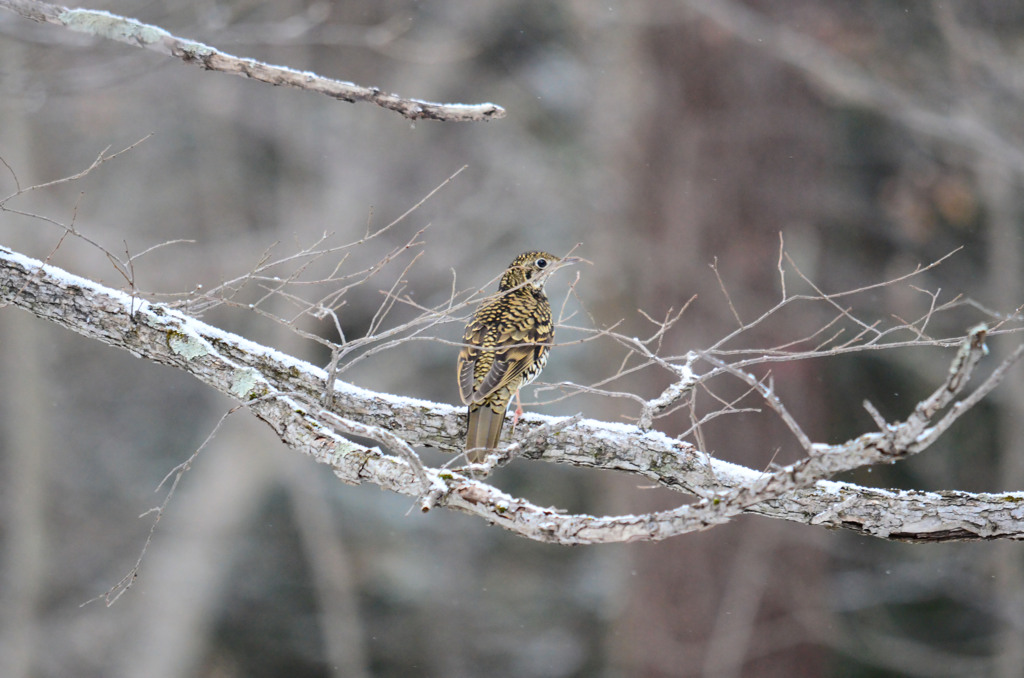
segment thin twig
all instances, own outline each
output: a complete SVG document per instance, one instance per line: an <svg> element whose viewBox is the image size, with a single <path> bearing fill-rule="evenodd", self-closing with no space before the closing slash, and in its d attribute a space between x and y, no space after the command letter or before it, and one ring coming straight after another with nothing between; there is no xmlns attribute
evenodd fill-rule
<svg viewBox="0 0 1024 678"><path fill-rule="evenodd" d="M702 354L701 358L718 368L735 376L749 385L760 394L765 401L779 416L794 435L807 454L813 454L815 450L813 443L789 412L782 401L773 390L751 374L735 367L710 355Z"/></svg>
<svg viewBox="0 0 1024 678"><path fill-rule="evenodd" d="M736 309L732 301L732 299L721 277L718 267L717 257L715 257L712 263L708 264L714 273L720 288L727 301L729 308L738 324L741 328L745 326Z"/></svg>

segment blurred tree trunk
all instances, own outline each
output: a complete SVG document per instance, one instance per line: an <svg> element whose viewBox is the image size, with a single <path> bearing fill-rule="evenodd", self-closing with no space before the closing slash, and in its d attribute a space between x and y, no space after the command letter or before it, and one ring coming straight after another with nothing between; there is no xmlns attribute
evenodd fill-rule
<svg viewBox="0 0 1024 678"><path fill-rule="evenodd" d="M3 466L0 481L5 529L0 570L3 577L0 598L0 664L4 667L4 675L14 678L36 675L34 664L40 641L40 619L47 573L46 467L53 441L44 403L45 385L53 382L47 367L52 354L44 350L44 337L53 331L25 313L0 313L0 381L4 386L0 391L0 447ZM17 110L7 111L0 101L4 123L24 148L13 150L27 158L31 134L24 115ZM5 69L18 74L26 49L15 41L2 45L0 56ZM11 245L18 246L37 240L32 234L19 234L6 241Z"/></svg>
<svg viewBox="0 0 1024 678"><path fill-rule="evenodd" d="M995 161L980 160L977 169L984 201L989 211L989 298L1000 308L1013 308L1023 287L1021 255L1021 206L1018 197L1021 188L1008 168ZM994 675L998 678L1012 678L1020 675L1024 664L1024 644L1020 643L1021 633L1019 618L1020 592L1024 586L1024 560L1020 549L1008 544L998 546L991 554L995 582L991 604L998 618L1005 620L1001 632L993 633ZM992 481L997 492L1024 486L1024 455L1020 454L1024 437L1024 383L1017 379L1007 381L1005 397L1001 398L996 419L999 459Z"/></svg>
<svg viewBox="0 0 1024 678"><path fill-rule="evenodd" d="M753 58L749 49L707 23L696 20L650 28L638 40L648 49L641 67L650 87L661 95L636 122L642 145L630 172L633 211L629 219L650 247L629 249L630 269L641 272L628 302L656 316L698 294L698 302L688 311L669 353L680 354L732 331L737 323L708 266L718 257L722 279L741 318L751 320L755 310L767 308L779 299L776 271L780 231L788 233L787 248L797 253L814 252L807 225L823 220L821 194L829 189L821 173L827 151L825 111L795 73L770 59ZM785 676L821 674L826 653L795 621L797 611L816 595L825 560L814 545L821 537L764 520L749 520L725 530L659 544L656 550L638 545L626 612L619 622L616 663L632 675ZM786 440L774 424L714 427L713 448L742 456L728 459L760 468L769 462L772 451L763 449L763 440ZM803 363L786 367L785 382L796 386L794 393L815 393L813 366ZM822 420L819 403L791 399L798 420L810 423ZM661 424L668 434L679 434L690 425L685 411ZM653 498L629 507L636 513L660 508ZM649 385L639 385L639 392L658 392ZM778 463L792 461L781 454Z"/></svg>

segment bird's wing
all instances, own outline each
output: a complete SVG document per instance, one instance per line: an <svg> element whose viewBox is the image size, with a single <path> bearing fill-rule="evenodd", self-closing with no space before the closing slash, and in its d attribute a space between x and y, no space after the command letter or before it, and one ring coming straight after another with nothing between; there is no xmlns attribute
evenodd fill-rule
<svg viewBox="0 0 1024 678"><path fill-rule="evenodd" d="M489 362L493 360L493 353L480 350L487 338L487 326L475 316L467 326L462 341L463 345L460 351L458 359L458 377L460 397L463 403L468 404L473 402L473 395L477 385L477 380L475 376L479 363Z"/></svg>
<svg viewBox="0 0 1024 678"><path fill-rule="evenodd" d="M537 329L530 320L524 326L521 319L518 324L502 323L497 326L488 326L483 323L470 322L463 340L464 346L459 355L459 375L460 395L464 403L479 402L519 379L528 368L536 361L551 339L551 332L538 334Z"/></svg>
<svg viewBox="0 0 1024 678"><path fill-rule="evenodd" d="M473 400L479 402L505 387L516 382L526 370L536 359L541 347L536 345L526 346L520 345L499 352L482 378L472 396Z"/></svg>
<svg viewBox="0 0 1024 678"><path fill-rule="evenodd" d="M475 390L475 382L474 375L476 363L480 356L480 350L472 346L464 346L460 351L458 362L458 377L460 397L464 404L469 404L472 400L473 394ZM464 343L470 343L464 339Z"/></svg>

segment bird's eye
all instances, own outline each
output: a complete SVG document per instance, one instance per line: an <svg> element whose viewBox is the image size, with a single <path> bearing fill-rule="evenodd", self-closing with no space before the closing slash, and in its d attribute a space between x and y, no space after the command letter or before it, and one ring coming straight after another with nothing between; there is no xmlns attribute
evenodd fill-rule
<svg viewBox="0 0 1024 678"><path fill-rule="evenodd" d="M535 266L539 269L545 269L549 262L544 258L538 258L535 262Z"/></svg>

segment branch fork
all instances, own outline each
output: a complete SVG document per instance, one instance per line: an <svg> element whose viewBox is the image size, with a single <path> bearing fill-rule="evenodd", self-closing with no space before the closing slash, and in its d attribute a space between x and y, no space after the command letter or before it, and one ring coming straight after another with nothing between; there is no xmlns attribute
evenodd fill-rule
<svg viewBox="0 0 1024 678"><path fill-rule="evenodd" d="M180 368L234 399L271 426L285 444L331 467L338 478L349 483L372 482L389 491L417 498L423 510L438 505L475 515L530 539L565 544L586 544L663 539L720 524L743 512L856 529L869 534L919 540L1023 538L1019 513L1020 494L900 493L825 481L836 473L920 452L993 388L1024 353L1022 344L969 395L954 403L985 353L986 326L974 327L959 348L944 382L905 419L840 445L810 444L808 457L767 474L711 458L692 445L651 430L572 417L558 419L533 415L522 420L517 440L493 461L519 456L627 472L671 488L711 498L671 510L643 515L603 516L564 513L511 496L460 471L426 468L414 450L416 444L448 448L463 429L464 409L368 391L340 381L335 384L335 407L329 411L320 404L328 378L326 371L208 325L177 310L144 301L0 247L0 304L12 304L81 334L153 361ZM784 411L769 384L732 365L723 370L748 382L778 413ZM378 440L392 455L345 438L345 434Z"/></svg>

